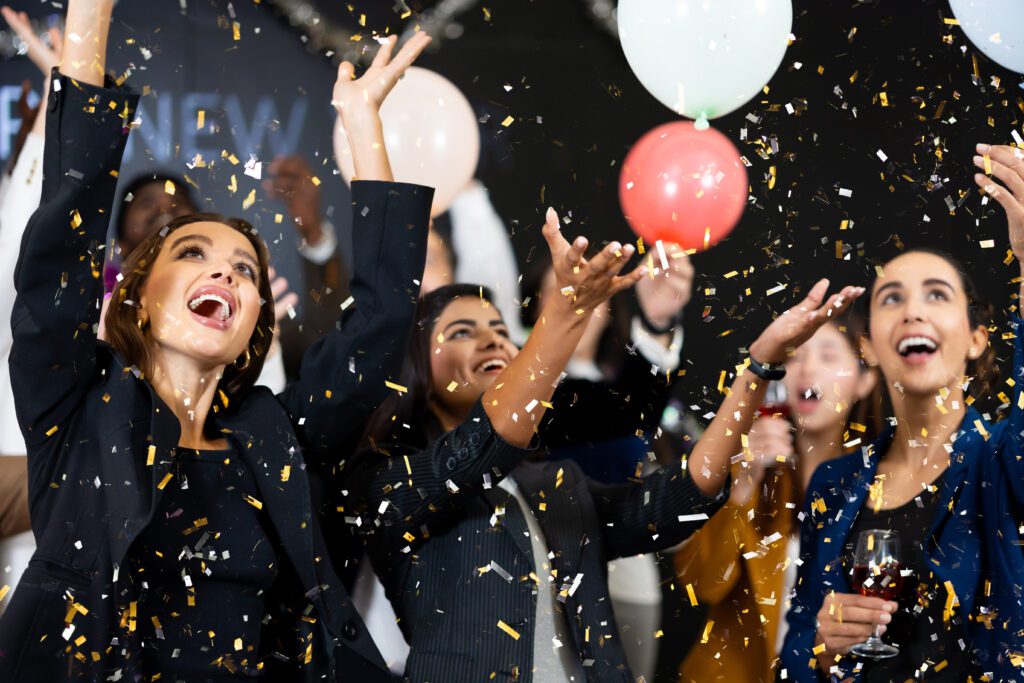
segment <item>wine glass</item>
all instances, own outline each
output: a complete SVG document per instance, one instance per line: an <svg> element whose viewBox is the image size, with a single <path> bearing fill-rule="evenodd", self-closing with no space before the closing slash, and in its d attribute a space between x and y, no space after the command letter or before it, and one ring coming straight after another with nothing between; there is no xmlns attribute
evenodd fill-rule
<svg viewBox="0 0 1024 683"><path fill-rule="evenodd" d="M786 400L787 397L785 387L781 381L774 380L769 382L763 402L758 411L759 415L763 417L776 417L789 418L789 410Z"/></svg>
<svg viewBox="0 0 1024 683"><path fill-rule="evenodd" d="M893 531L872 529L863 531L859 535L855 551L852 581L854 589L864 596L877 597L887 600L894 600L902 588L903 580L901 572L899 539ZM874 659L883 659L895 656L900 652L898 647L882 642L880 635L880 625L876 625L874 632L865 642L854 645L850 651L858 656Z"/></svg>

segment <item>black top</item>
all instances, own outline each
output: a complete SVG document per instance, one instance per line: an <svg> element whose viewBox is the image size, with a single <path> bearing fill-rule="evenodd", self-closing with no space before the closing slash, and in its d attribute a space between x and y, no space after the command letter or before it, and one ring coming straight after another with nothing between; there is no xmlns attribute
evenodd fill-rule
<svg viewBox="0 0 1024 683"><path fill-rule="evenodd" d="M163 680L204 681L255 677L262 675L260 631L266 612L265 592L275 583L281 554L271 538L272 526L263 514L252 474L233 450L205 451L178 449L154 519L133 547L131 567L141 587L137 623L143 642L143 660L147 676L161 673Z"/></svg>
<svg viewBox="0 0 1024 683"><path fill-rule="evenodd" d="M968 673L979 681L979 675L960 645L964 640L960 610L953 610L950 619L943 619L948 591L926 565L923 547L934 519L943 473L921 494L898 508L874 511L869 504L864 506L853 526L844 550L843 561L848 573L852 571L854 551L860 532L871 529L887 529L895 532L900 541L900 558L904 577L902 589L896 599L899 608L881 639L899 648L901 653L892 658L880 660L861 659L862 672L861 681L867 683L916 680L956 683L968 680Z"/></svg>

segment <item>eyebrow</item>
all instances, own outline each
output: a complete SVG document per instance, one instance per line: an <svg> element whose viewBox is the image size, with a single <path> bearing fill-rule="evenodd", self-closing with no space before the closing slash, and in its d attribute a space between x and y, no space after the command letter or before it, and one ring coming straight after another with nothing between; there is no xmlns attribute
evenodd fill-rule
<svg viewBox="0 0 1024 683"><path fill-rule="evenodd" d="M926 286L943 286L953 291L956 291L952 284L945 280L940 278L929 278L922 283ZM878 288L875 293L876 298L880 294L888 289L898 289L904 287L901 281L893 281L885 284Z"/></svg>
<svg viewBox="0 0 1024 683"><path fill-rule="evenodd" d="M476 327L477 323L476 321L469 319L457 319L446 325L443 331L447 331L450 327L461 324L473 327ZM506 326L505 321L500 319L490 320L489 326L492 327Z"/></svg>

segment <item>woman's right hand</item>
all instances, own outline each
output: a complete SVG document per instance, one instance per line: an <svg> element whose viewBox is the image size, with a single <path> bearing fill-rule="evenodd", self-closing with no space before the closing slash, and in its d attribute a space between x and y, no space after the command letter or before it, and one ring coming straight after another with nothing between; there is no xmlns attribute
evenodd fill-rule
<svg viewBox="0 0 1024 683"><path fill-rule="evenodd" d="M580 235L571 245L560 232L559 217L553 208L548 208L543 233L549 248L558 289L572 310L585 315L590 313L599 305L621 291L633 286L646 273L646 268L641 265L623 277L618 275L636 249L631 244L623 245L613 241L588 261L583 255L588 245L588 240Z"/></svg>
<svg viewBox="0 0 1024 683"><path fill-rule="evenodd" d="M358 79L354 78L354 66L348 61L343 62L339 68L331 102L347 125L351 117L366 114L372 116L378 115L380 107L389 93L431 40L426 33L419 31L414 34L396 55L392 59L392 52L397 40L396 35L389 36L381 45L370 67Z"/></svg>
<svg viewBox="0 0 1024 683"><path fill-rule="evenodd" d="M816 645L824 645L825 651L818 655L819 661L828 662L822 668L827 671L828 667L836 656L848 654L852 646L865 641L873 634L876 625L880 625L883 634L892 619L892 614L899 608L896 602L856 594L828 593L817 615L818 628L816 636Z"/></svg>
<svg viewBox="0 0 1024 683"><path fill-rule="evenodd" d="M817 282L802 302L779 315L761 334L749 348L749 355L760 363L780 364L784 362L789 352L809 340L819 328L831 319L841 315L866 290L862 287L846 286L838 293L831 296L823 306L822 302L830 284L826 278Z"/></svg>

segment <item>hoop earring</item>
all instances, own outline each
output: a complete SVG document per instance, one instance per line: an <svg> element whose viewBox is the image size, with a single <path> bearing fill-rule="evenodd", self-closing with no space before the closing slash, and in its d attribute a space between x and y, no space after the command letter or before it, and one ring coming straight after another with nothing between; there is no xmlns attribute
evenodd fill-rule
<svg viewBox="0 0 1024 683"><path fill-rule="evenodd" d="M239 372L244 372L249 366L251 362L251 356L248 346L243 355L238 358L244 357L245 360L241 366L238 365L238 359L233 363L233 367Z"/></svg>
<svg viewBox="0 0 1024 683"><path fill-rule="evenodd" d="M147 327L149 323L148 316L141 315L137 319L137 326L140 331L144 331L146 327Z"/></svg>

